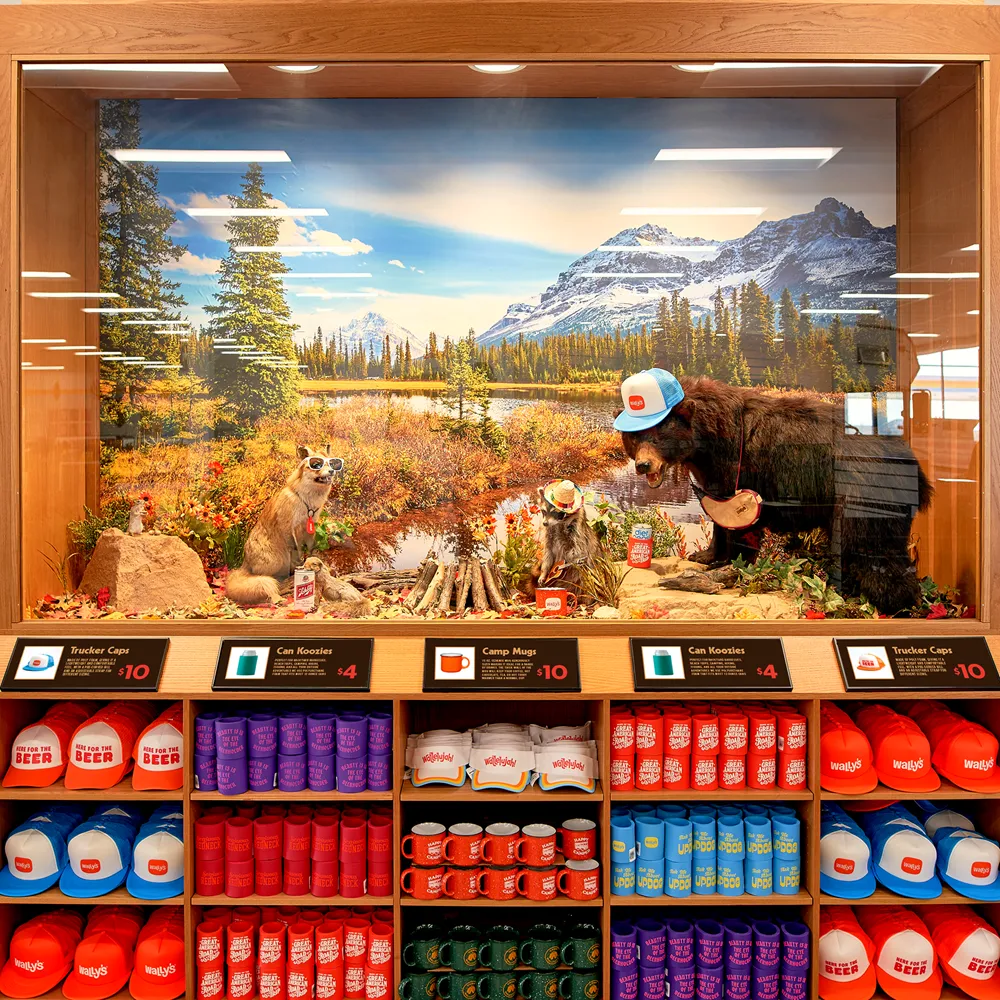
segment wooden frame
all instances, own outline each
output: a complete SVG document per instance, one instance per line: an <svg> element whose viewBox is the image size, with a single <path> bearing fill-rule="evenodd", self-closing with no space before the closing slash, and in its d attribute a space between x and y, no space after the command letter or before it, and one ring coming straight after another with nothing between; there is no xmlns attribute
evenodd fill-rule
<svg viewBox="0 0 1000 1000"><path fill-rule="evenodd" d="M988 391L998 364L990 345L990 299L1000 288L1000 266L991 260L991 246L1000 245L1000 212L991 200L992 163L997 156L1000 77L990 71L990 55L1000 53L1000 10L979 6L757 2L666 2L662 0L585 0L569 5L558 0L488 0L484 2L425 0L420 2L341 0L334 5L294 0L280 4L184 3L101 4L0 7L0 210L0 296L8 307L0 310L0 393L0 464L9 471L0 490L0 547L9 554L8 581L20 579L20 422L18 244L19 137L21 124L20 63L27 60L204 59L263 62L317 60L334 63L425 63L489 61L593 63L647 63L725 59L796 60L963 61L981 63L979 130L981 146L984 275L981 312L983 330L982 399L983 488L980 621L907 622L907 632L980 632L1000 621L1000 591L989 587L992 566L1000 565L1000 540L990 526L1000 522L1000 498L991 485L1000 480L992 445L992 429L1000 417L1000 398ZM21 622L19 587L8 585L0 595L0 628L40 634L62 631L60 623ZM274 623L240 623L238 627L190 622L143 623L145 632L175 634L276 631ZM589 635L651 634L693 630L697 623L607 623L587 624ZM394 635L448 632L450 624L418 621L393 624ZM774 623L712 623L717 634L776 631ZM869 623L836 622L823 632L845 634L870 631ZM815 635L815 623L795 622L781 624L782 633ZM295 634L331 633L330 623L294 623ZM340 634L371 633L371 623L336 623ZM114 633L132 628L131 623L108 623L89 631ZM573 622L545 624L549 634L573 633ZM490 631L524 629L524 623L491 623Z"/></svg>

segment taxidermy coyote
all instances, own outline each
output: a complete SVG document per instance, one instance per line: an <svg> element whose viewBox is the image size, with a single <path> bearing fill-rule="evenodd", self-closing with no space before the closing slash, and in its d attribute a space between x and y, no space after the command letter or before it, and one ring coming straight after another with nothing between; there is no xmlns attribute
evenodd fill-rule
<svg viewBox="0 0 1000 1000"><path fill-rule="evenodd" d="M288 477L282 490L267 502L246 541L242 565L229 573L226 584L226 596L240 604L277 604L282 602L281 592L292 572L312 550L315 542L316 519L329 497L334 477L343 471L343 460L330 455L331 446L327 444L322 454L302 445L297 446L298 464ZM326 574L324 581L317 578L317 591L329 600L367 603L359 592L349 584Z"/></svg>

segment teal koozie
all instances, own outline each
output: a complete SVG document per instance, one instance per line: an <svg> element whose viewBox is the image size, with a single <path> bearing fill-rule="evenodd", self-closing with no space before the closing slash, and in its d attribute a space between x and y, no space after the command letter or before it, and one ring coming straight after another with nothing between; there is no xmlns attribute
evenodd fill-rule
<svg viewBox="0 0 1000 1000"><path fill-rule="evenodd" d="M720 855L717 865L717 892L721 895L742 895L744 891L744 876L742 860L731 862L724 860Z"/></svg>
<svg viewBox="0 0 1000 1000"><path fill-rule="evenodd" d="M799 891L801 879L801 863L799 857L791 858L775 856L772 867L774 892L780 894L794 894Z"/></svg>
<svg viewBox="0 0 1000 1000"><path fill-rule="evenodd" d="M773 881L771 857L766 858L748 857L745 863L745 890L747 894L759 896L769 895L773 894Z"/></svg>
<svg viewBox="0 0 1000 1000"><path fill-rule="evenodd" d="M701 895L717 893L717 867L716 856L713 852L710 856L706 855L694 856L693 861L693 893Z"/></svg>
<svg viewBox="0 0 1000 1000"><path fill-rule="evenodd" d="M662 821L664 830L664 842L665 848L662 856L670 860L678 861L686 858L690 859L693 847L692 822L688 819L676 817L671 817Z"/></svg>
<svg viewBox="0 0 1000 1000"><path fill-rule="evenodd" d="M258 660L258 655L256 650L246 650L240 654L237 663L236 676L254 676L256 672Z"/></svg>
<svg viewBox="0 0 1000 1000"><path fill-rule="evenodd" d="M777 815L772 817L771 823L772 827L773 853L778 857L799 859L801 853L801 846L800 842L801 828L800 820L797 816Z"/></svg>
<svg viewBox="0 0 1000 1000"><path fill-rule="evenodd" d="M647 897L660 896L664 894L665 873L665 863L663 859L640 859L636 864L636 891L638 895Z"/></svg>
<svg viewBox="0 0 1000 1000"><path fill-rule="evenodd" d="M653 671L655 676L661 676L665 677L672 676L674 672L673 658L667 650L663 649L655 649L652 655Z"/></svg>
<svg viewBox="0 0 1000 1000"><path fill-rule="evenodd" d="M665 821L655 816L640 816L635 820L637 852L638 858L642 860L658 860L664 858L664 830L666 822L674 822L687 823L688 829L691 825L684 819L679 820Z"/></svg>
<svg viewBox="0 0 1000 1000"><path fill-rule="evenodd" d="M734 819L720 817L717 821L717 850L720 866L725 858L731 862L741 862L746 855L744 823L742 819Z"/></svg>
<svg viewBox="0 0 1000 1000"><path fill-rule="evenodd" d="M665 863L665 885L666 895L673 897L685 897L692 894L692 859L689 854L686 858L679 860L668 859Z"/></svg>
<svg viewBox="0 0 1000 1000"><path fill-rule="evenodd" d="M769 857L773 854L771 821L767 816L748 815L744 820L746 855L748 859Z"/></svg>
<svg viewBox="0 0 1000 1000"><path fill-rule="evenodd" d="M706 857L710 856L714 859L716 852L716 820L714 816L700 812L691 814L693 843L692 852L696 862L699 857Z"/></svg>

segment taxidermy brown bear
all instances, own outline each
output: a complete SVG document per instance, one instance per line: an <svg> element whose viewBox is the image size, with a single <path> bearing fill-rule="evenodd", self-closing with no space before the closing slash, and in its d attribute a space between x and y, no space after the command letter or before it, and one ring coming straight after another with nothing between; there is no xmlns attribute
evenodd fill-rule
<svg viewBox="0 0 1000 1000"><path fill-rule="evenodd" d="M752 562L763 530L799 533L822 527L831 538L831 557L840 564L839 590L846 595L867 597L881 613L892 614L919 604L919 586L908 548L913 516L929 506L934 491L903 438L861 435L845 424L844 406L806 393L771 393L753 388L734 387L708 378L676 378L659 368L626 379L621 390L625 407L616 418L626 452L652 487L660 486L668 466L681 466L688 472L697 491L725 500L740 490L754 490L763 500L758 521L746 530L728 530L715 525L711 546L692 558L710 564L724 564L741 554Z"/></svg>

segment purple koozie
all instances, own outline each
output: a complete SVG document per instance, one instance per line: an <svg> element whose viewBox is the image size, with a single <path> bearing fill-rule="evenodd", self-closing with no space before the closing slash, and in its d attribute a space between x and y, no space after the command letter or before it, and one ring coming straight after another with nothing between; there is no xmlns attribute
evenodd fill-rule
<svg viewBox="0 0 1000 1000"><path fill-rule="evenodd" d="M782 964L780 986L781 1000L805 1000L808 993L809 969L809 928L803 923L790 921L783 924L781 928L782 942Z"/></svg>
<svg viewBox="0 0 1000 1000"><path fill-rule="evenodd" d="M345 758L338 755L336 759L337 791L344 793L356 793L365 791L367 787L367 756Z"/></svg>
<svg viewBox="0 0 1000 1000"><path fill-rule="evenodd" d="M698 967L711 968L723 965L723 926L718 922L709 918L695 922L695 962Z"/></svg>
<svg viewBox="0 0 1000 1000"><path fill-rule="evenodd" d="M694 958L694 933L692 924L685 920L673 919L666 922L667 955L668 962L682 967L693 966Z"/></svg>
<svg viewBox="0 0 1000 1000"><path fill-rule="evenodd" d="M780 931L778 926L770 921L756 920L753 924L753 965L755 969L777 971L780 965Z"/></svg>
<svg viewBox="0 0 1000 1000"><path fill-rule="evenodd" d="M722 1000L723 992L723 969L721 965L713 967L696 966L696 1000Z"/></svg>
<svg viewBox="0 0 1000 1000"><path fill-rule="evenodd" d="M669 983L670 1000L693 1000L695 993L695 983L696 979L695 968L693 964L673 964L668 961L667 968L667 979Z"/></svg>
<svg viewBox="0 0 1000 1000"><path fill-rule="evenodd" d="M214 752L210 755L196 753L194 757L194 763L196 787L202 791L214 791L218 790L216 759ZM214 732L213 734L213 752L214 750Z"/></svg>
<svg viewBox="0 0 1000 1000"><path fill-rule="evenodd" d="M725 968L725 980L724 987L726 1000L750 1000L751 992L751 983L750 966L731 966L727 964Z"/></svg>
<svg viewBox="0 0 1000 1000"><path fill-rule="evenodd" d="M777 1000L779 993L779 973L777 969L761 969L755 965L752 967L751 982L751 994L752 1000Z"/></svg>
<svg viewBox="0 0 1000 1000"><path fill-rule="evenodd" d="M392 713L378 711L368 712L368 755L386 755L392 752Z"/></svg>
<svg viewBox="0 0 1000 1000"><path fill-rule="evenodd" d="M246 757L230 758L221 758L217 758L217 774L218 790L222 795L232 796L245 794L249 789L247 761Z"/></svg>
<svg viewBox="0 0 1000 1000"><path fill-rule="evenodd" d="M248 778L249 790L253 792L266 792L271 791L275 788L276 766L276 755L268 757L252 757L248 759Z"/></svg>
<svg viewBox="0 0 1000 1000"><path fill-rule="evenodd" d="M369 791L384 792L391 791L392 786L391 755L369 755L367 759L367 787Z"/></svg>
<svg viewBox="0 0 1000 1000"><path fill-rule="evenodd" d="M218 712L200 713L195 719L195 753L205 756L210 755L214 756L216 751L215 744L215 721L223 716Z"/></svg>
<svg viewBox="0 0 1000 1000"><path fill-rule="evenodd" d="M612 1000L637 1000L638 992L638 965L633 965L628 968L612 965L611 975L612 983Z"/></svg>
<svg viewBox="0 0 1000 1000"><path fill-rule="evenodd" d="M647 967L657 966L662 967L666 960L666 928L663 922L652 918L644 917L635 921L639 965Z"/></svg>
<svg viewBox="0 0 1000 1000"><path fill-rule="evenodd" d="M253 714L248 718L247 725L248 757L253 758L263 758L274 757L277 752L278 724L276 716L271 714Z"/></svg>
<svg viewBox="0 0 1000 1000"><path fill-rule="evenodd" d="M318 792L329 792L335 790L336 778L336 757L309 756L308 761L308 786L311 791Z"/></svg>
<svg viewBox="0 0 1000 1000"><path fill-rule="evenodd" d="M277 779L278 789L283 792L294 792L306 790L307 785L307 759L305 755L291 755L279 754L277 760Z"/></svg>
<svg viewBox="0 0 1000 1000"><path fill-rule="evenodd" d="M316 712L307 716L306 720L307 742L307 752L310 757L329 757L335 755L335 727L337 718L336 714L328 712Z"/></svg>
<svg viewBox="0 0 1000 1000"><path fill-rule="evenodd" d="M306 751L306 725L304 713L297 711L283 712L279 717L278 724L279 729L278 746L279 754L288 756L295 755L304 755Z"/></svg>
<svg viewBox="0 0 1000 1000"><path fill-rule="evenodd" d="M367 754L368 738L368 720L366 715L354 712L340 714L337 719L336 730L337 757L358 757Z"/></svg>
<svg viewBox="0 0 1000 1000"><path fill-rule="evenodd" d="M736 918L723 920L724 934L724 963L728 968L743 967L748 971L752 961L752 930L749 924Z"/></svg>
<svg viewBox="0 0 1000 1000"><path fill-rule="evenodd" d="M247 747L247 721L245 716L230 715L218 718L215 722L215 745L217 758L233 758L246 757Z"/></svg>
<svg viewBox="0 0 1000 1000"><path fill-rule="evenodd" d="M665 994L665 973L662 967L650 967L639 966L639 987L641 1000L664 1000Z"/></svg>
<svg viewBox="0 0 1000 1000"><path fill-rule="evenodd" d="M613 968L628 969L636 966L638 962L637 935L636 927L632 922L625 920L612 922L611 929L611 961Z"/></svg>

